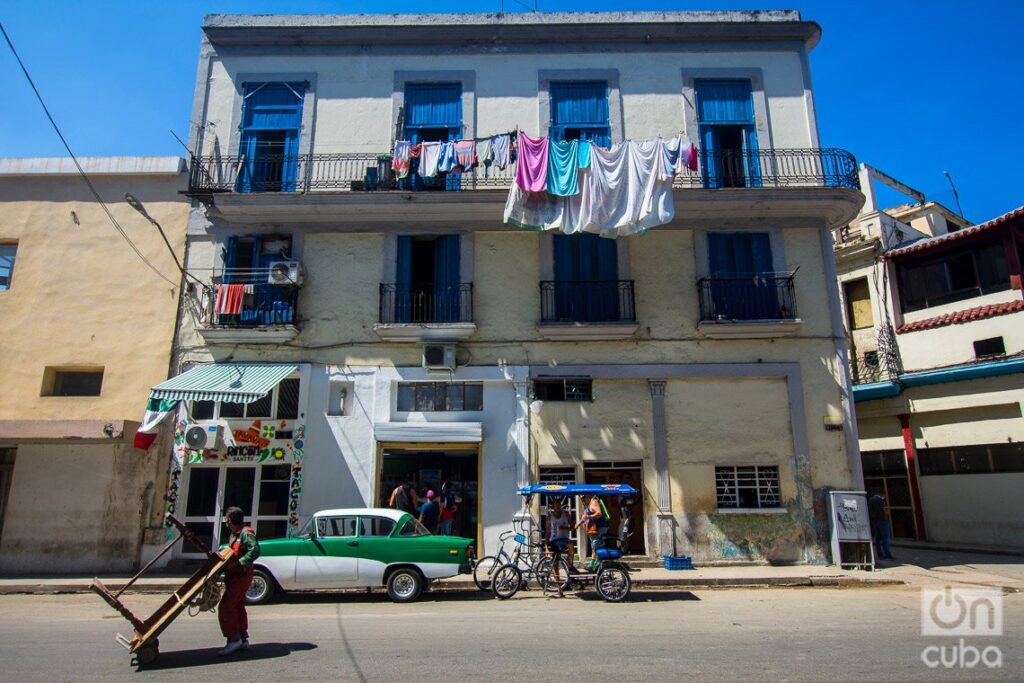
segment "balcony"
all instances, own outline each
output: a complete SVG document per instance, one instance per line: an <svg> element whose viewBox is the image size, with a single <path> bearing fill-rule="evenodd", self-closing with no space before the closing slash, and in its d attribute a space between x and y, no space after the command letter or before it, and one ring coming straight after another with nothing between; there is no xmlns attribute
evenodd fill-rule
<svg viewBox="0 0 1024 683"><path fill-rule="evenodd" d="M541 317L538 329L542 336L549 339L572 340L610 340L630 338L638 328L635 311L634 281L540 281Z"/></svg>
<svg viewBox="0 0 1024 683"><path fill-rule="evenodd" d="M515 165L503 169L479 167L462 174L443 174L434 180L395 179L387 153L343 152L294 155L262 155L257 162L248 162L244 156L193 156L187 194L214 206L222 217L241 222L316 222L333 224L378 222L385 225L400 221L446 224L462 221L493 220L501 216L508 190L515 177ZM748 152L728 150L701 154L702 168L696 172L686 171L675 178L678 224L693 227L746 227L753 221L771 221L779 227L806 225L807 220L826 220L831 226L844 225L854 219L863 202L853 155L840 149L771 149Z"/></svg>
<svg viewBox="0 0 1024 683"><path fill-rule="evenodd" d="M697 329L709 338L724 339L771 338L795 335L802 322L798 317L795 304L794 273L782 274L766 273L745 275L703 277L697 283L700 305L700 321Z"/></svg>
<svg viewBox="0 0 1024 683"><path fill-rule="evenodd" d="M379 297L379 322L374 329L382 339L389 341L457 341L469 338L477 330L473 320L472 283L425 284L381 283Z"/></svg>
<svg viewBox="0 0 1024 683"><path fill-rule="evenodd" d="M211 284L204 292L199 332L207 342L242 343L282 343L295 338L298 334L297 319L297 305L301 278L275 268L254 268L250 269L225 269L211 278Z"/></svg>

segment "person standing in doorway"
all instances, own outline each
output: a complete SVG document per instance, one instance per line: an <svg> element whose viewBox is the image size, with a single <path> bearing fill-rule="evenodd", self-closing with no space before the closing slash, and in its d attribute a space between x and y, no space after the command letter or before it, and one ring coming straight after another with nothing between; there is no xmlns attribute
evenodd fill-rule
<svg viewBox="0 0 1024 683"><path fill-rule="evenodd" d="M891 552L892 527L889 517L889 510L886 499L877 490L868 500L869 519L871 523L876 551L879 557L886 559L895 559Z"/></svg>
<svg viewBox="0 0 1024 683"><path fill-rule="evenodd" d="M552 558L552 572L557 598L565 597L562 586L563 582L560 576L560 558L566 553L571 564L572 558L570 532L572 528L570 517L564 509L561 498L553 498L546 519L547 528L544 537L545 552Z"/></svg>
<svg viewBox="0 0 1024 683"><path fill-rule="evenodd" d="M440 534L449 536L453 535L455 514L458 508L455 495L452 491L452 486L450 481L446 481L442 484L440 497L439 501L440 505Z"/></svg>
<svg viewBox="0 0 1024 683"><path fill-rule="evenodd" d="M440 515L440 509L435 499L435 494L433 490L427 490L426 497L427 502L422 506L419 518L420 523L424 525L431 534L437 534Z"/></svg>
<svg viewBox="0 0 1024 683"><path fill-rule="evenodd" d="M260 554L260 548L253 529L244 525L244 513L239 507L230 507L226 512L226 524L230 532L228 546L233 551L234 561L228 564L225 574L225 590L219 606L218 615L222 633L227 640L225 647L218 651L218 655L225 656L232 654L241 649L250 649L247 616L245 605L247 591L253 579L253 564Z"/></svg>
<svg viewBox="0 0 1024 683"><path fill-rule="evenodd" d="M414 516L418 515L419 500L416 491L408 480L404 480L393 490L388 503L389 507L406 512Z"/></svg>

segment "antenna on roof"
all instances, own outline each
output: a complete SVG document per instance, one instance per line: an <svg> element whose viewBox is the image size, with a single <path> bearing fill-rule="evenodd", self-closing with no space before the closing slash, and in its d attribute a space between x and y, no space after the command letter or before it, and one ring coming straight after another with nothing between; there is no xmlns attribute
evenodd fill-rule
<svg viewBox="0 0 1024 683"><path fill-rule="evenodd" d="M964 217L958 193L952 179L950 174L947 170L943 172L952 188L953 194L957 204L959 214L961 218L965 218Z"/></svg>

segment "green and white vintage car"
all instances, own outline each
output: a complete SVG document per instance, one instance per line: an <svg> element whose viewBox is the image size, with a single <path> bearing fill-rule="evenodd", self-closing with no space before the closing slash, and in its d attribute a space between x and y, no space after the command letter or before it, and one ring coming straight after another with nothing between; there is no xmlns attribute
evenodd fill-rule
<svg viewBox="0 0 1024 683"><path fill-rule="evenodd" d="M433 535L409 513L385 508L354 508L318 511L297 537L260 541L261 553L255 564L253 581L247 595L249 604L265 603L278 590L306 590L340 588L386 587L389 597L396 602L410 602L418 597L427 581L469 572L474 540L466 538Z"/></svg>

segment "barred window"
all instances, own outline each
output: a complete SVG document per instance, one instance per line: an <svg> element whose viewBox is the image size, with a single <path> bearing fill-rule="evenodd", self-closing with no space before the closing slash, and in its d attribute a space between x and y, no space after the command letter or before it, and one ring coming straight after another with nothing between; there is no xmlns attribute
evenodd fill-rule
<svg viewBox="0 0 1024 683"><path fill-rule="evenodd" d="M779 466L720 466L715 468L717 504L719 509L757 509L782 507L779 485Z"/></svg>
<svg viewBox="0 0 1024 683"><path fill-rule="evenodd" d="M534 397L538 400L547 401L575 401L588 402L593 401L592 380L588 378L546 378L535 380L533 384Z"/></svg>

